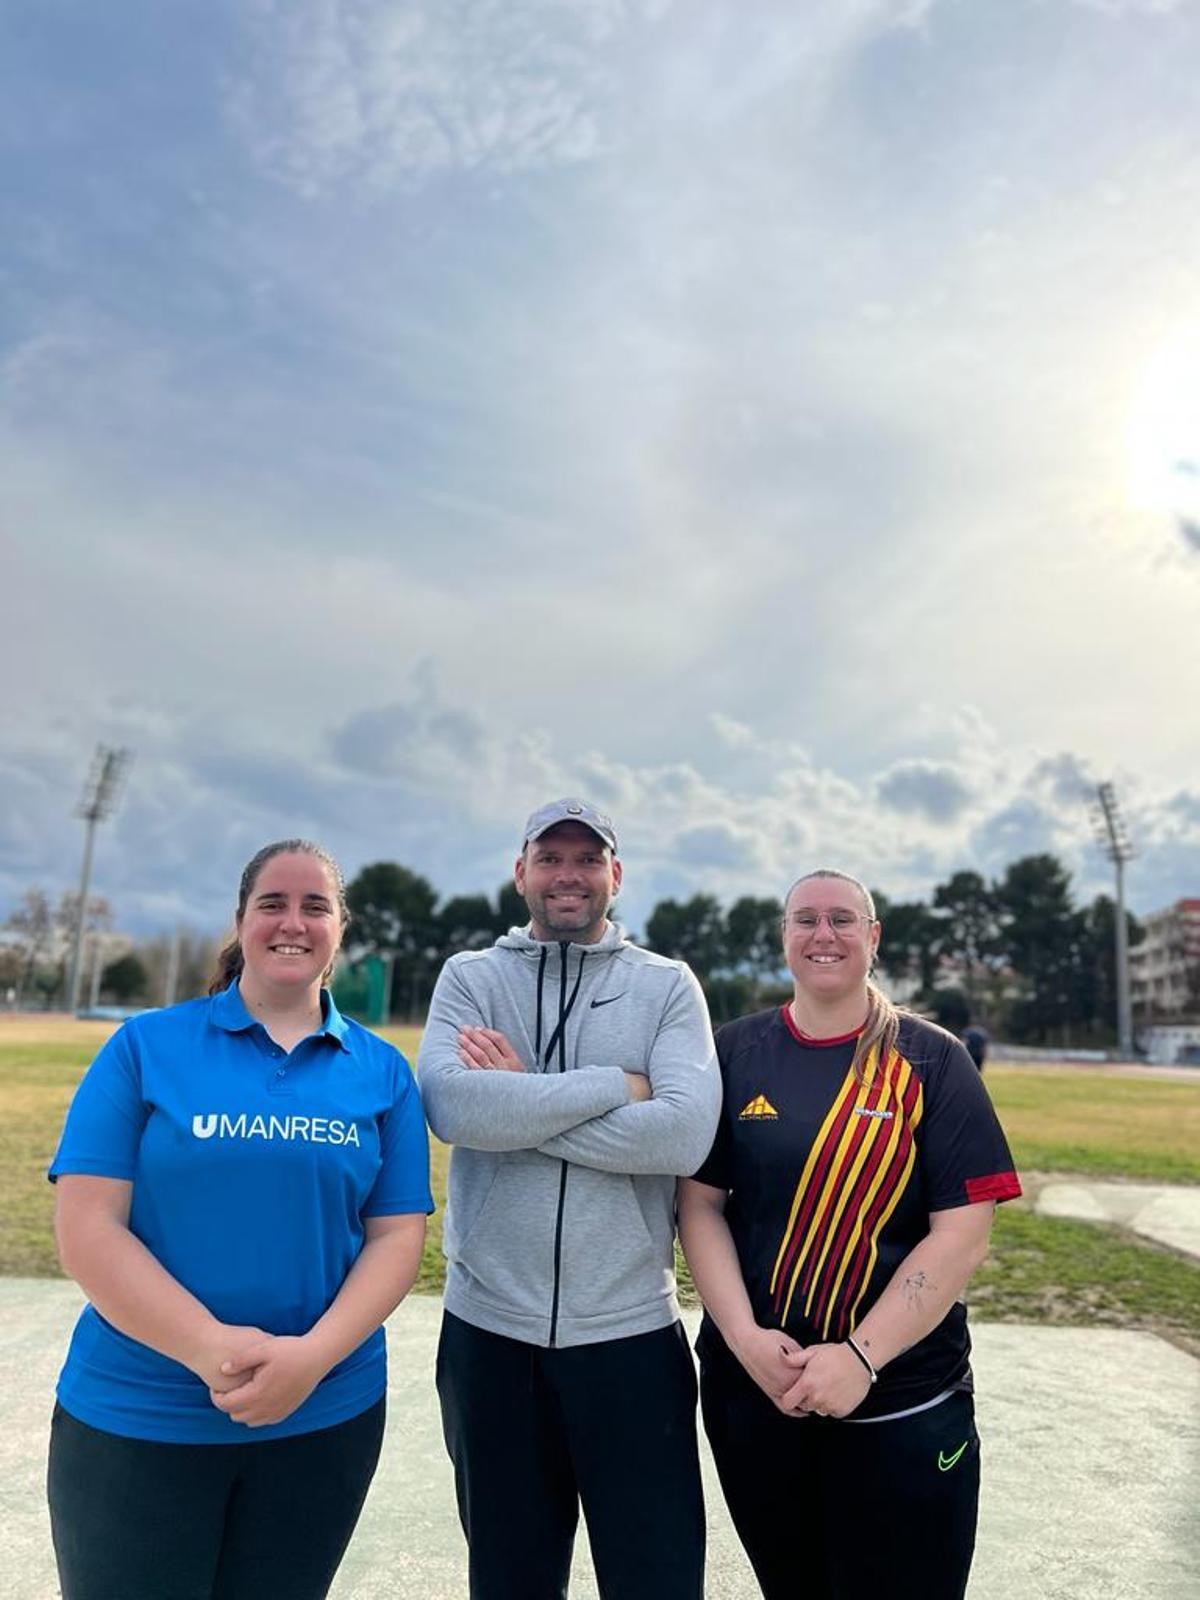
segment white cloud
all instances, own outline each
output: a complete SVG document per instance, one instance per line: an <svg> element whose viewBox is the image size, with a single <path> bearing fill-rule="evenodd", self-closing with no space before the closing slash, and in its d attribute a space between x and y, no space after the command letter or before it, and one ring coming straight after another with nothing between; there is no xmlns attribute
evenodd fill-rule
<svg viewBox="0 0 1200 1600"><path fill-rule="evenodd" d="M266 170L307 195L348 179L380 191L435 173L492 171L499 173L568 166L592 159L613 135L620 97L610 52L669 8L669 0L437 0L261 0L254 8L255 60L230 88L229 108Z"/></svg>
<svg viewBox="0 0 1200 1600"><path fill-rule="evenodd" d="M936 822L952 822L965 810L972 796L959 772L951 765L923 760L906 760L892 765L879 779L876 786L877 796L883 804L898 812L923 815Z"/></svg>
<svg viewBox="0 0 1200 1600"><path fill-rule="evenodd" d="M13 903L32 881L57 891L71 886L78 860L79 827L70 819L90 732L136 748L136 761L116 816L101 832L96 885L112 897L127 925L149 927L180 918L205 928L222 923L240 865L268 838L311 834L333 849L351 872L371 859L396 859L426 874L443 894L493 889L510 872L521 820L535 805L558 795L582 793L613 813L627 870L622 913L639 927L659 897L705 891L728 903L744 894L773 895L816 863L842 866L896 898L928 896L935 884L964 866L995 876L1020 855L1051 849L1075 872L1081 898L1110 887L1110 870L1094 843L1083 795L1071 779L1085 769L1071 753L1006 752L1006 776L982 788L978 775L997 766L999 746L909 764L919 784L932 773L937 795L951 778L963 800L941 816L927 805L900 810L876 802L871 781L861 785L748 728L735 774L704 762L617 761L494 716L485 719L445 696L431 667L422 664L411 677L404 699L353 713L323 736L275 729L246 712L237 717L185 716L142 700L48 728L30 725L0 775L11 800L0 829L0 889ZM1200 886L1200 790L1155 792L1123 776L1119 785L1138 855L1129 877L1131 904L1144 911Z"/></svg>
<svg viewBox="0 0 1200 1600"><path fill-rule="evenodd" d="M1069 4L1084 10L1119 18L1127 16L1168 17L1184 8L1189 0L1069 0Z"/></svg>
<svg viewBox="0 0 1200 1600"><path fill-rule="evenodd" d="M569 167L593 161L629 145L631 129L653 114L680 121L679 138L700 119L724 122L748 101L785 89L820 101L843 60L875 36L923 26L938 0L816 0L801 12L779 0L760 0L753 12L710 0L531 0L255 0L251 12L251 62L229 78L227 113L266 172L309 198L348 182L376 195L446 174L509 174Z"/></svg>
<svg viewBox="0 0 1200 1600"><path fill-rule="evenodd" d="M141 57L113 43L103 112L66 44L40 72L0 64L0 89L30 139L22 180L0 196L8 341L0 351L0 491L11 553L0 600L3 670L20 703L5 778L4 883L75 866L74 790L94 737L119 737L140 751L131 792L103 847L149 915L175 895L225 904L227 878L267 833L321 831L354 862L381 853L424 865L443 889L498 882L513 849L513 820L546 794L580 789L628 820L629 901L690 888L771 893L812 860L845 861L894 893L920 893L957 865L998 871L1010 850L1061 847L1090 882L1105 880L1079 795L1100 775L1118 782L1140 845L1130 893L1151 904L1195 883L1194 726L1179 708L1197 675L1199 570L1177 493L1153 513L1128 506L1131 412L1150 359L1194 323L1200 188L1195 152L1195 8L1114 18L1025 0L930 6L881 0L433 5L301 0L221 12L227 31L183 60L168 7L145 12ZM221 124L220 73L261 169ZM178 78L139 86L148 56L177 59Z"/></svg>
<svg viewBox="0 0 1200 1600"><path fill-rule="evenodd" d="M727 873L737 872L758 874L761 862L761 841L751 831L723 822L714 824L703 823L682 829L675 840L675 853L682 866L691 873L706 875L712 871Z"/></svg>

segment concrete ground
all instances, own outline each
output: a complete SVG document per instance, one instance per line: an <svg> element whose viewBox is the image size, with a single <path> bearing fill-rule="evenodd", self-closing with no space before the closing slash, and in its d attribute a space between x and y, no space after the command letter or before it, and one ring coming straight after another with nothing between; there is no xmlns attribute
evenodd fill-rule
<svg viewBox="0 0 1200 1600"><path fill-rule="evenodd" d="M1195 1188L1128 1182L1056 1181L1044 1184L1036 1195L1036 1208L1040 1213L1103 1223L1115 1223L1182 1252L1200 1258L1200 1191Z"/></svg>
<svg viewBox="0 0 1200 1600"><path fill-rule="evenodd" d="M984 1490L971 1600L1193 1600L1200 1591L1200 1363L1152 1336L1135 1333L982 1324L975 1331L979 1422L984 1445ZM388 1323L391 1372L388 1440L366 1510L333 1592L337 1600L460 1600L466 1591L462 1541L455 1517L451 1476L439 1433L433 1369L439 1302L415 1296ZM0 1568L6 1600L55 1600L57 1590L44 1505L44 1463L52 1388L81 1298L69 1282L0 1279ZM710 1520L709 1595L714 1600L754 1600L757 1590L730 1526L706 1458ZM573 1596L593 1600L597 1592L581 1535ZM864 1508L864 1536L870 1536L869 1508Z"/></svg>

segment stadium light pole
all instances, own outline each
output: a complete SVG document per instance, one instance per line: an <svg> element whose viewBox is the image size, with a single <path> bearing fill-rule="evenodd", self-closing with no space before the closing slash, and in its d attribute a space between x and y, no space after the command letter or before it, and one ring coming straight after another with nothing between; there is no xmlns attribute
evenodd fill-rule
<svg viewBox="0 0 1200 1600"><path fill-rule="evenodd" d="M69 1009L72 1014L78 1012L82 979L82 958L96 826L110 815L115 804L120 783L131 758L131 753L128 749L97 744L77 813L86 822L85 840L73 950L69 994Z"/></svg>
<svg viewBox="0 0 1200 1600"><path fill-rule="evenodd" d="M1128 960L1128 946L1124 890L1124 865L1132 856L1133 852L1112 784L1106 781L1097 786L1097 795L1100 814L1098 831L1102 847L1114 865L1116 888L1115 943L1118 1041L1120 1050L1128 1058L1133 1053L1132 1014Z"/></svg>
<svg viewBox="0 0 1200 1600"><path fill-rule="evenodd" d="M164 987L163 1008L171 1007L175 1002L178 985L182 936L182 930L177 924L170 942Z"/></svg>

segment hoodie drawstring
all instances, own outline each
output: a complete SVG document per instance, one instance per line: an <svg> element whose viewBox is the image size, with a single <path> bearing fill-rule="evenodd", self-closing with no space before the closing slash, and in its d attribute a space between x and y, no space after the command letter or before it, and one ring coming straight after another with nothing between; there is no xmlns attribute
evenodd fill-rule
<svg viewBox="0 0 1200 1600"><path fill-rule="evenodd" d="M537 979L535 1061L541 1061L541 1042L543 1023L543 997L544 977L549 947L544 945L540 952Z"/></svg>
<svg viewBox="0 0 1200 1600"><path fill-rule="evenodd" d="M560 945L561 963L560 972L559 1017L557 1025L547 1044L543 1059L547 1066L557 1044L559 1055L559 1072L565 1071L565 1026L577 999L582 979L582 971L587 952L581 951L575 983L569 1000L564 1003L568 968L567 959L568 945ZM539 1018L538 1041L540 1045L540 1028L541 1014L539 1005Z"/></svg>
<svg viewBox="0 0 1200 1600"><path fill-rule="evenodd" d="M580 989L585 952L581 951L575 983L568 1001L566 997L569 944L560 944L560 970L558 1023L547 1044L544 1054L538 1058L547 1066L557 1045L558 1072L566 1071L566 1023L574 1006ZM556 1346L561 1286L563 1224L569 1165L564 1158L561 1163L554 1243L553 1266L553 1285L549 1337L550 1347ZM548 949L544 948L539 973L537 1041L540 1049L542 1018L542 992L541 981Z"/></svg>

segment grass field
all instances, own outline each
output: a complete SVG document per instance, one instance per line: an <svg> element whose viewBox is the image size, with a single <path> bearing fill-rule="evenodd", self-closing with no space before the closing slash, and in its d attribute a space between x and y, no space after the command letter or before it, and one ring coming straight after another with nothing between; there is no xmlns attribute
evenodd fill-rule
<svg viewBox="0 0 1200 1600"><path fill-rule="evenodd" d="M999 1208L991 1257L969 1292L976 1317L1152 1329L1200 1355L1200 1266L1141 1240L1125 1230L1038 1216L1024 1200ZM1200 1084L1114 1076L1075 1067L998 1066L988 1068L987 1081L1028 1188L1054 1173L1200 1184ZM57 1276L51 1226L52 1192L44 1177L73 1088L111 1025L58 1020L2 1019L0 1034L0 1275ZM440 1208L432 1218L418 1289L436 1293L442 1281ZM433 1188L440 1207L445 1191L447 1150L431 1140ZM419 1034L417 1029L393 1028L385 1034L412 1060Z"/></svg>
<svg viewBox="0 0 1200 1600"><path fill-rule="evenodd" d="M1200 1072L1194 1083L1111 1076L1075 1067L996 1066L987 1068L986 1080L1021 1170L1067 1172L1102 1177L1123 1177L1169 1182L1200 1183Z"/></svg>

